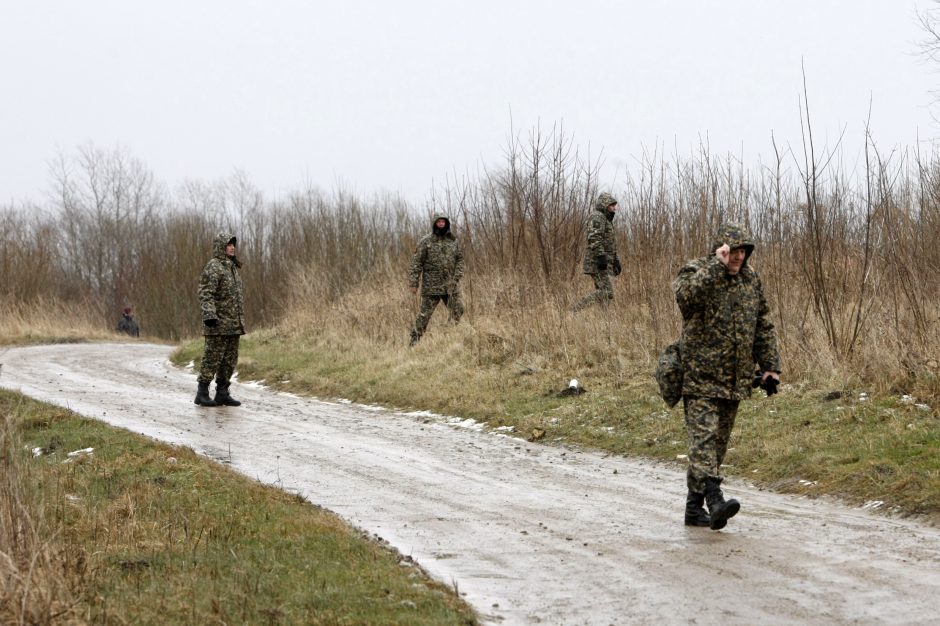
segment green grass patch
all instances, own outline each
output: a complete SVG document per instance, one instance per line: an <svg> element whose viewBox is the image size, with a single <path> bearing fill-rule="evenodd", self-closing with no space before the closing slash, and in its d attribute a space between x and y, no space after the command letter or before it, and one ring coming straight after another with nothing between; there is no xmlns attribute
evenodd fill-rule
<svg viewBox="0 0 940 626"><path fill-rule="evenodd" d="M474 612L448 588L431 580L407 558L366 537L329 512L283 491L252 481L185 448L169 446L0 389L0 412L14 424L19 443L4 462L4 471L15 471L32 519L44 519L47 537L79 601L71 613L89 623L155 624L476 624ZM94 452L70 457L68 453L89 448Z"/></svg>
<svg viewBox="0 0 940 626"><path fill-rule="evenodd" d="M243 340L238 370L242 380L260 380L279 389L323 397L340 397L404 409L425 409L486 422L490 427L513 426L519 436L559 444L571 444L620 454L645 456L685 466L676 456L687 453L681 406L667 411L652 380L652 365L621 358L618 371L588 365L576 371L561 371L539 359L506 361L476 352L465 331L455 330L432 333L413 349L363 341L360 337L287 338L271 330L250 334ZM890 396L859 400L860 390L843 389L841 398L825 400L830 389L812 389L803 384L785 385L781 394L768 398L761 393L742 403L726 460L726 473L778 491L810 495L834 495L853 505L878 500L882 509L924 516L930 521L940 521L940 418L938 410ZM177 363L198 362L202 347L201 339L181 347L172 358ZM558 396L573 375L589 390L575 398Z"/></svg>

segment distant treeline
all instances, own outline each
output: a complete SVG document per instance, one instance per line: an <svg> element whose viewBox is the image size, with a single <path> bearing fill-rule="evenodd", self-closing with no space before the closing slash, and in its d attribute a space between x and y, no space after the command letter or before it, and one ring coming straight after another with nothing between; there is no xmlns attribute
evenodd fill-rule
<svg viewBox="0 0 940 626"><path fill-rule="evenodd" d="M503 164L459 180L449 180L419 208L387 194L366 199L346 192L303 188L278 199L267 198L242 174L214 183L190 182L171 192L139 161L123 152L86 147L52 164L49 196L40 203L0 207L0 298L8 305L24 306L52 299L95 310L104 324L113 324L123 305L136 307L144 334L173 340L199 332L195 286L216 232L228 229L239 236L250 328L276 324L288 306L296 306L295 287L303 284L303 306L327 305L367 281L398 281L405 290L407 262L417 238L430 229L430 215L439 209L449 213L468 260L469 310L473 307L472 291L493 288L491 277L512 273L525 279L504 296L507 307L534 307L544 293L567 293L580 280L584 222L599 191L611 191L621 204L615 223L624 270L617 283L617 303L642 303L646 314L635 322L649 327L655 349L677 331L677 316L669 285L682 261L705 253L717 224L730 219L749 227L759 246L753 262L761 271L780 331L792 352L823 338L837 358L850 358L866 337L885 342L885 349L902 351L915 371L937 354L940 283L940 161L896 150L885 158L870 142L853 170L847 172L838 155L778 153L772 162L747 166L734 158L714 156L705 148L690 157L645 154L618 189L598 179L599 162L584 159L562 130L534 131L510 141Z"/></svg>

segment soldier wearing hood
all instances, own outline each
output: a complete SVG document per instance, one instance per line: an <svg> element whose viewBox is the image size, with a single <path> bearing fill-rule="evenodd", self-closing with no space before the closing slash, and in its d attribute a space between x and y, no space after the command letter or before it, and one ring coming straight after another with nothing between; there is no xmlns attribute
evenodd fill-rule
<svg viewBox="0 0 940 626"><path fill-rule="evenodd" d="M596 290L581 300L572 307L572 311L576 312L594 304L601 304L605 306L613 299L613 290L610 277L619 275L622 269L618 254L612 222L617 210L617 201L610 193L601 193L596 200L594 208L587 222L586 229L587 244L583 261L583 272L592 277Z"/></svg>
<svg viewBox="0 0 940 626"><path fill-rule="evenodd" d="M244 334L243 299L243 287L239 272L241 265L236 256L237 238L230 233L219 233L213 241L213 256L207 263L200 276L198 294L202 316L205 347L197 381L198 387L195 403L202 406L240 406L240 402L229 394L230 380L237 363L240 336ZM214 377L216 382L216 394L214 399L209 396L209 386Z"/></svg>
<svg viewBox="0 0 940 626"><path fill-rule="evenodd" d="M758 274L747 262L756 247L742 226L728 224L720 227L708 255L689 262L681 268L673 284L676 300L683 319L683 328L678 347L683 365L682 391L689 448L685 524L720 529L739 511L740 503L733 499L725 501L720 486L722 479L720 472L740 400L750 396L756 363L764 383L769 377L778 382L781 365L775 332ZM702 506L707 502L708 512Z"/></svg>
<svg viewBox="0 0 940 626"><path fill-rule="evenodd" d="M421 295L420 310L415 321L411 336L411 345L415 344L424 333L434 310L439 302L443 302L455 323L460 320L464 310L459 286L464 270L463 256L455 237L450 230L450 220L446 215L438 213L433 216L431 233L423 237L418 243L411 262L409 277L409 284L413 294L417 293L420 281Z"/></svg>

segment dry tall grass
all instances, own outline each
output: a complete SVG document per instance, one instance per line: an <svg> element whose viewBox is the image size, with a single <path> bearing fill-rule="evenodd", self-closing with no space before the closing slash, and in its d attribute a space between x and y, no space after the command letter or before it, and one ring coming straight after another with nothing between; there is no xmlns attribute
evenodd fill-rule
<svg viewBox="0 0 940 626"><path fill-rule="evenodd" d="M80 623L73 612L76 603L66 569L69 559L56 552L57 544L49 542L54 536L49 531L50 525L45 517L46 509L32 500L30 493L26 488L28 467L22 460L22 443L15 434L14 420L18 417L4 411L0 418L0 623L12 625L35 625Z"/></svg>
<svg viewBox="0 0 940 626"><path fill-rule="evenodd" d="M83 302L70 302L51 297L38 297L30 301L22 301L0 300L0 344L19 343L72 342L77 341L115 339L116 318L110 328L104 325L96 313L95 308Z"/></svg>
<svg viewBox="0 0 940 626"><path fill-rule="evenodd" d="M871 142L857 165L848 168L839 154L777 153L774 162L749 167L734 158L713 156L706 148L688 157L644 154L620 189L611 189L621 202L615 223L625 272L615 281L616 301L606 315L566 316L567 305L591 287L580 271L584 221L598 191L597 162L583 158L560 128L546 134L535 128L527 137L511 140L504 165L448 184L433 195L427 210L449 212L469 263L465 283L468 325L513 358L535 358L561 364L616 362L646 366L678 332L679 321L669 284L683 261L706 253L712 233L722 221L744 222L759 244L752 263L760 269L781 338L787 378L860 380L885 388L937 391L937 362L940 351L940 159L897 151L883 157ZM428 219L393 197L365 200L340 191L329 194L308 188L270 202L240 174L214 184L191 183L171 195L129 156L88 149L60 164L54 184L57 200L48 207L8 207L0 212L0 266L8 279L0 283L0 302L38 311L49 301L66 303L101 327L111 327L124 303L136 306L144 334L173 340L199 332L195 285L215 231L223 228L239 234L250 328L285 326L308 335L330 333L393 347L407 332L417 305L405 289L405 270L416 240L428 230Z"/></svg>

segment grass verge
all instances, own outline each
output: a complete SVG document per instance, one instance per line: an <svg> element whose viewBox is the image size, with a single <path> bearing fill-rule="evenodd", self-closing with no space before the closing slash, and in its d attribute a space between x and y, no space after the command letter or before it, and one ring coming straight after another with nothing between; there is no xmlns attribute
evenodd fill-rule
<svg viewBox="0 0 940 626"><path fill-rule="evenodd" d="M464 323L456 327L439 325L414 348L374 341L357 334L290 335L267 329L244 337L238 369L242 380L257 380L286 391L323 397L335 397L408 409L425 409L485 422L489 427L512 426L519 437L551 443L576 445L621 454L656 458L683 468L686 445L681 405L670 411L659 398L651 374L653 365L628 354L610 354L593 364L589 361L575 371L563 371L539 358L502 360L481 345L488 343L487 335ZM940 522L940 418L937 410L913 398L872 392L843 383L799 383L785 384L781 393L767 399L762 392L741 405L724 471L760 486L811 496L832 495L852 504L920 516L930 523ZM198 339L179 348L171 359L180 365L201 359L202 341ZM579 396L560 396L571 377L577 377L589 392Z"/></svg>
<svg viewBox="0 0 940 626"><path fill-rule="evenodd" d="M286 492L254 482L185 448L172 447L24 397L17 393L0 390L0 413L3 417L2 480L0 567L5 582L0 607L1 623L192 624L476 624L474 612L447 588L431 580L409 560L346 525L334 515Z"/></svg>

